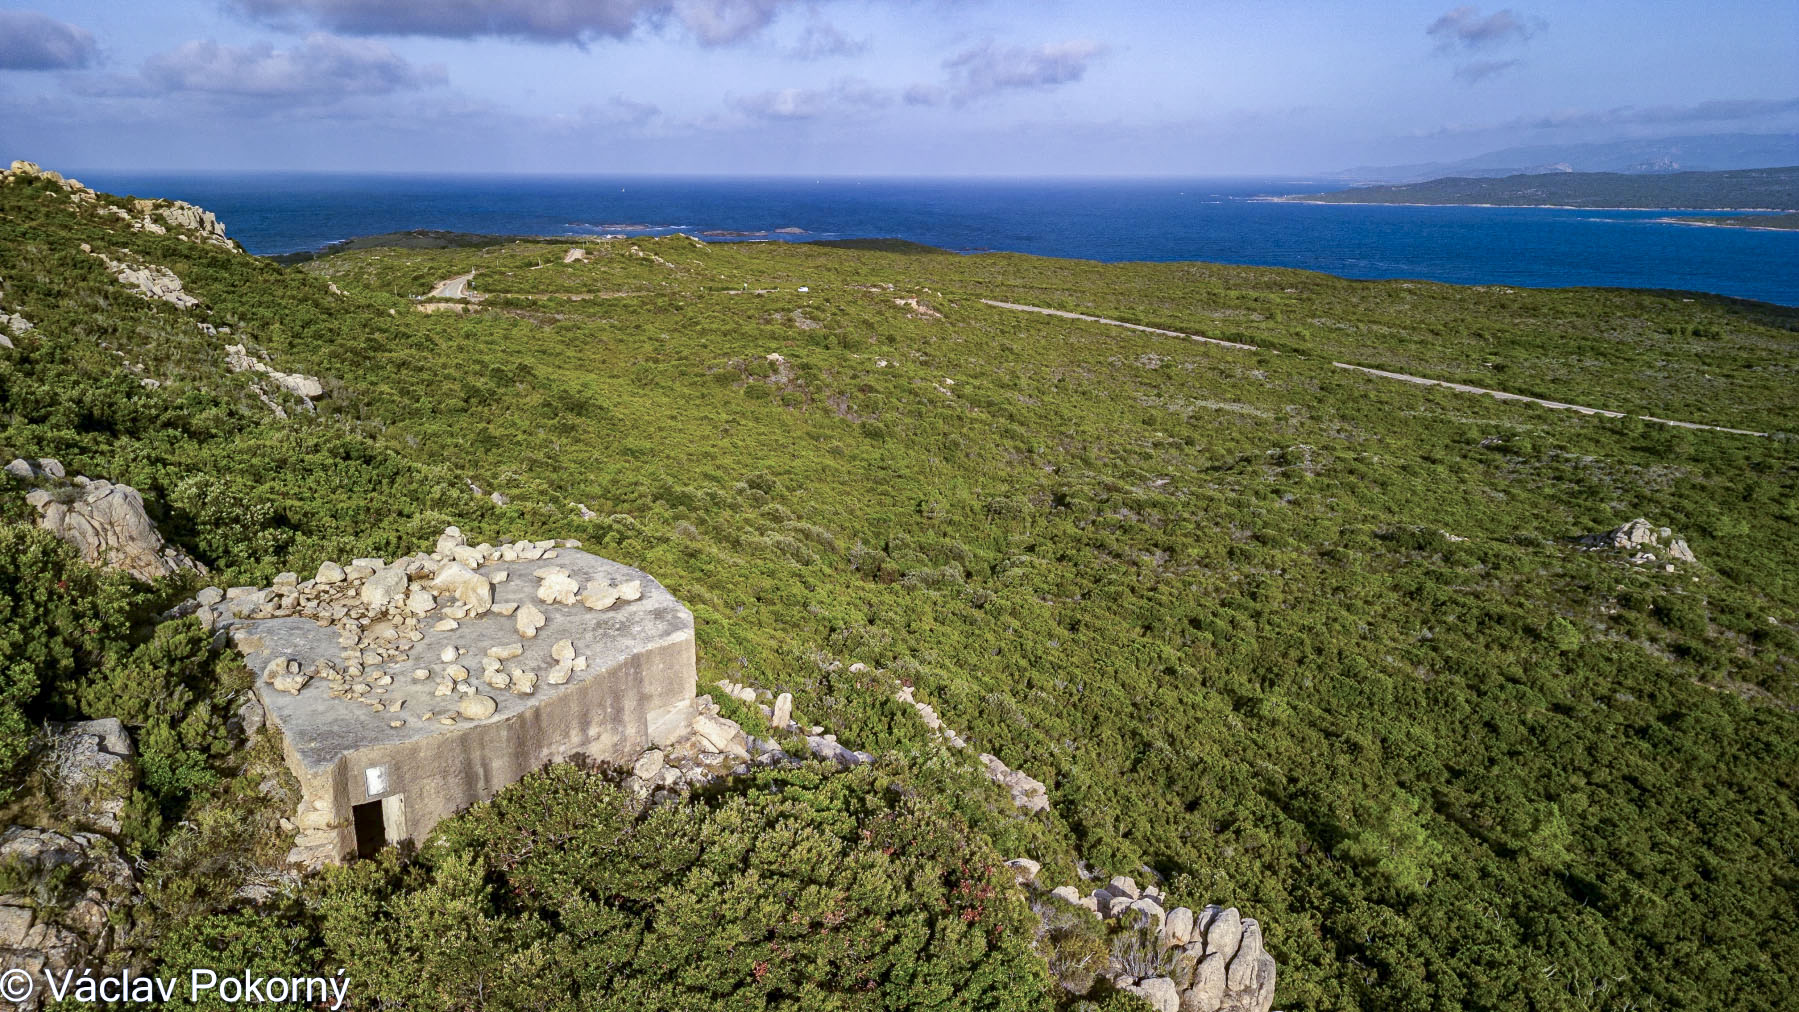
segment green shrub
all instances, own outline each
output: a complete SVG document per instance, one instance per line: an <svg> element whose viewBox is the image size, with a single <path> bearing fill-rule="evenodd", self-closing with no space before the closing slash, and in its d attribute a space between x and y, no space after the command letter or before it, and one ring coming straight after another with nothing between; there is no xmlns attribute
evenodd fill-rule
<svg viewBox="0 0 1799 1012"><path fill-rule="evenodd" d="M866 767L849 774L826 774L815 768L754 774L721 791L645 809L602 774L557 764L442 825L410 865L390 856L330 872L316 906L325 945L350 971L367 1003L413 1007L464 1007L479 1001L550 1008L828 1009L965 1007L1047 1009L1042 963L1030 952L1031 915L999 857L939 804Z"/></svg>
<svg viewBox="0 0 1799 1012"><path fill-rule="evenodd" d="M1050 973L1064 991L1076 996L1086 995L1109 966L1112 951L1108 944L1104 923L1092 912L1044 894L1032 903L1042 925L1038 946Z"/></svg>
<svg viewBox="0 0 1799 1012"><path fill-rule="evenodd" d="M199 474L187 477L169 493L169 501L203 560L213 564L251 564L276 557L292 540L292 531L279 523L275 506L236 489L232 482L210 475Z"/></svg>
<svg viewBox="0 0 1799 1012"><path fill-rule="evenodd" d="M12 522L0 521L0 768L17 777L17 765L27 751L41 694L60 692L99 662L102 649L125 638L139 594L124 575L96 570L82 562L69 547L47 533ZM0 786L0 796L13 788Z"/></svg>
<svg viewBox="0 0 1799 1012"><path fill-rule="evenodd" d="M1579 629L1565 618L1558 616L1551 620L1545 629L1545 637L1559 652L1570 653L1578 649L1582 640Z"/></svg>

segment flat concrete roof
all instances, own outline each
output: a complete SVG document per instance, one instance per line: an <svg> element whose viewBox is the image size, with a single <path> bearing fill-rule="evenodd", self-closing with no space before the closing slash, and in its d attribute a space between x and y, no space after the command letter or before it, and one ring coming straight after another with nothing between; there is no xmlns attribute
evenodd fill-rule
<svg viewBox="0 0 1799 1012"><path fill-rule="evenodd" d="M508 575L493 587L493 604L532 604L545 615L545 623L531 640L519 637L514 618L490 611L473 618L458 619L458 629L438 632L429 628L442 614L442 609L420 618L422 636L406 659L367 667L363 681L390 673L394 681L379 698L384 702L405 700L399 712L374 712L371 706L330 696L335 683L314 676L296 695L277 691L260 675L271 661L293 657L310 674L320 659L341 665L344 652L336 626L320 626L313 618L221 619L217 628L225 630L258 677L256 692L306 770L323 771L345 754L372 746L406 743L500 721L592 680L616 677L617 670L640 651L693 636L693 616L671 593L644 572L576 549L563 548L554 559L489 563L477 569L482 576ZM577 581L603 580L615 585L634 580L641 582L641 598L596 611L581 605L546 604L535 596L540 582L532 573L546 567L560 567ZM465 666L482 694L497 701L496 714L478 721L459 717L455 727L441 725L437 718L455 714L462 694L436 695L437 676L453 663ZM523 644L523 654L504 663L539 675L534 692L528 696L489 687L481 680L481 660L489 646ZM550 684L545 676L553 668L552 645L567 638L588 664L561 685ZM446 644L467 650L456 662L444 662L439 657ZM426 668L432 677L415 680L413 671ZM404 718L401 728L389 724Z"/></svg>

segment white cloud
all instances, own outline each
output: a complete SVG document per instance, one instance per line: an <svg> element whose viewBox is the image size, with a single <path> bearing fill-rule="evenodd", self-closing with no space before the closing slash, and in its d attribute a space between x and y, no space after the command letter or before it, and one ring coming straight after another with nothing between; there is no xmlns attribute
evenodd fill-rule
<svg viewBox="0 0 1799 1012"><path fill-rule="evenodd" d="M866 51L868 47L868 40L852 38L830 23L820 21L809 24L796 43L787 50L787 55L796 59L811 60L842 56L854 56Z"/></svg>
<svg viewBox="0 0 1799 1012"><path fill-rule="evenodd" d="M961 104L1007 90L1030 90L1048 88L1079 81L1094 61L1106 53L1107 46L1091 40L1072 40L1035 47L999 47L990 41L963 51L945 61L943 65L948 73L945 84L917 84L906 90L905 99L912 104L932 105L947 102Z"/></svg>
<svg viewBox="0 0 1799 1012"><path fill-rule="evenodd" d="M739 41L758 33L772 20L787 0L676 0L673 6L674 16L704 45L720 45Z"/></svg>
<svg viewBox="0 0 1799 1012"><path fill-rule="evenodd" d="M632 100L622 96L614 96L602 102L583 104L573 114L548 116L545 121L548 129L579 132L595 129L641 128L661 118L662 110L657 105Z"/></svg>
<svg viewBox="0 0 1799 1012"><path fill-rule="evenodd" d="M1470 84L1474 84L1518 66L1522 61L1516 58L1511 59L1475 60L1457 67L1455 71L1456 77Z"/></svg>
<svg viewBox="0 0 1799 1012"><path fill-rule="evenodd" d="M1475 6L1465 5L1454 8L1440 16L1425 29L1425 34L1436 41L1436 49L1439 54L1468 56L1476 52L1500 50L1522 45L1545 26L1541 21L1531 22L1510 9L1502 9L1484 17ZM1489 79L1521 64L1521 59L1490 57L1460 63L1453 72L1455 77L1471 85Z"/></svg>
<svg viewBox="0 0 1799 1012"><path fill-rule="evenodd" d="M893 102L890 94L859 79L843 79L823 89L790 88L767 91L730 99L730 105L739 112L757 119L768 120L802 120L863 111L883 107Z"/></svg>
<svg viewBox="0 0 1799 1012"><path fill-rule="evenodd" d="M347 35L414 35L456 38L503 37L539 42L583 44L601 39L623 39L646 27L672 22L683 27L705 46L736 43L759 33L784 9L798 0L226 0L229 7L254 20L283 27L309 24Z"/></svg>
<svg viewBox="0 0 1799 1012"><path fill-rule="evenodd" d="M1467 5L1455 8L1440 16L1426 28L1426 34L1436 40L1440 49L1464 48L1469 49L1488 48L1514 42L1522 42L1531 37L1535 29L1511 9L1503 9L1483 18L1475 6Z"/></svg>
<svg viewBox="0 0 1799 1012"><path fill-rule="evenodd" d="M49 70L78 69L90 65L96 57L97 49L94 37L87 30L32 11L0 11L0 70Z"/></svg>
<svg viewBox="0 0 1799 1012"><path fill-rule="evenodd" d="M278 50L266 42L238 47L210 41L191 41L147 60L141 78L154 90L165 92L193 92L252 97L315 98L386 94L444 83L445 74L441 66L416 67L383 44L314 33L289 49Z"/></svg>

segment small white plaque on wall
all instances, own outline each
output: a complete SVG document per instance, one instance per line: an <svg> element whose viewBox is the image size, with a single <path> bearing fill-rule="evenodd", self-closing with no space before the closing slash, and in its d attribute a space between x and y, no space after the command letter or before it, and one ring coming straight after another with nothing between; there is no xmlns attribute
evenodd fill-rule
<svg viewBox="0 0 1799 1012"><path fill-rule="evenodd" d="M365 769L365 776L366 796L372 798L385 794L389 789L387 769L384 765Z"/></svg>

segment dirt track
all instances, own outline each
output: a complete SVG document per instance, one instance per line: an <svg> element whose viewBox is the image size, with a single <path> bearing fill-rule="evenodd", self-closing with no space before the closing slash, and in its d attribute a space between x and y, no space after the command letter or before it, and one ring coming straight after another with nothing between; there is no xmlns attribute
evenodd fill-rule
<svg viewBox="0 0 1799 1012"><path fill-rule="evenodd" d="M1331 362L1334 367L1412 384L1441 387L1458 392L1486 395L1500 400L1530 403L1550 408L1614 418L1634 417L1626 413L1521 395L1464 384L1409 375L1339 362ZM1240 350L1264 350L1257 346L1227 341L1065 311L985 299L983 303L1000 308L1037 313L1114 326L1163 335L1177 337ZM1683 428L1764 437L1769 433L1639 415L1638 419Z"/></svg>

